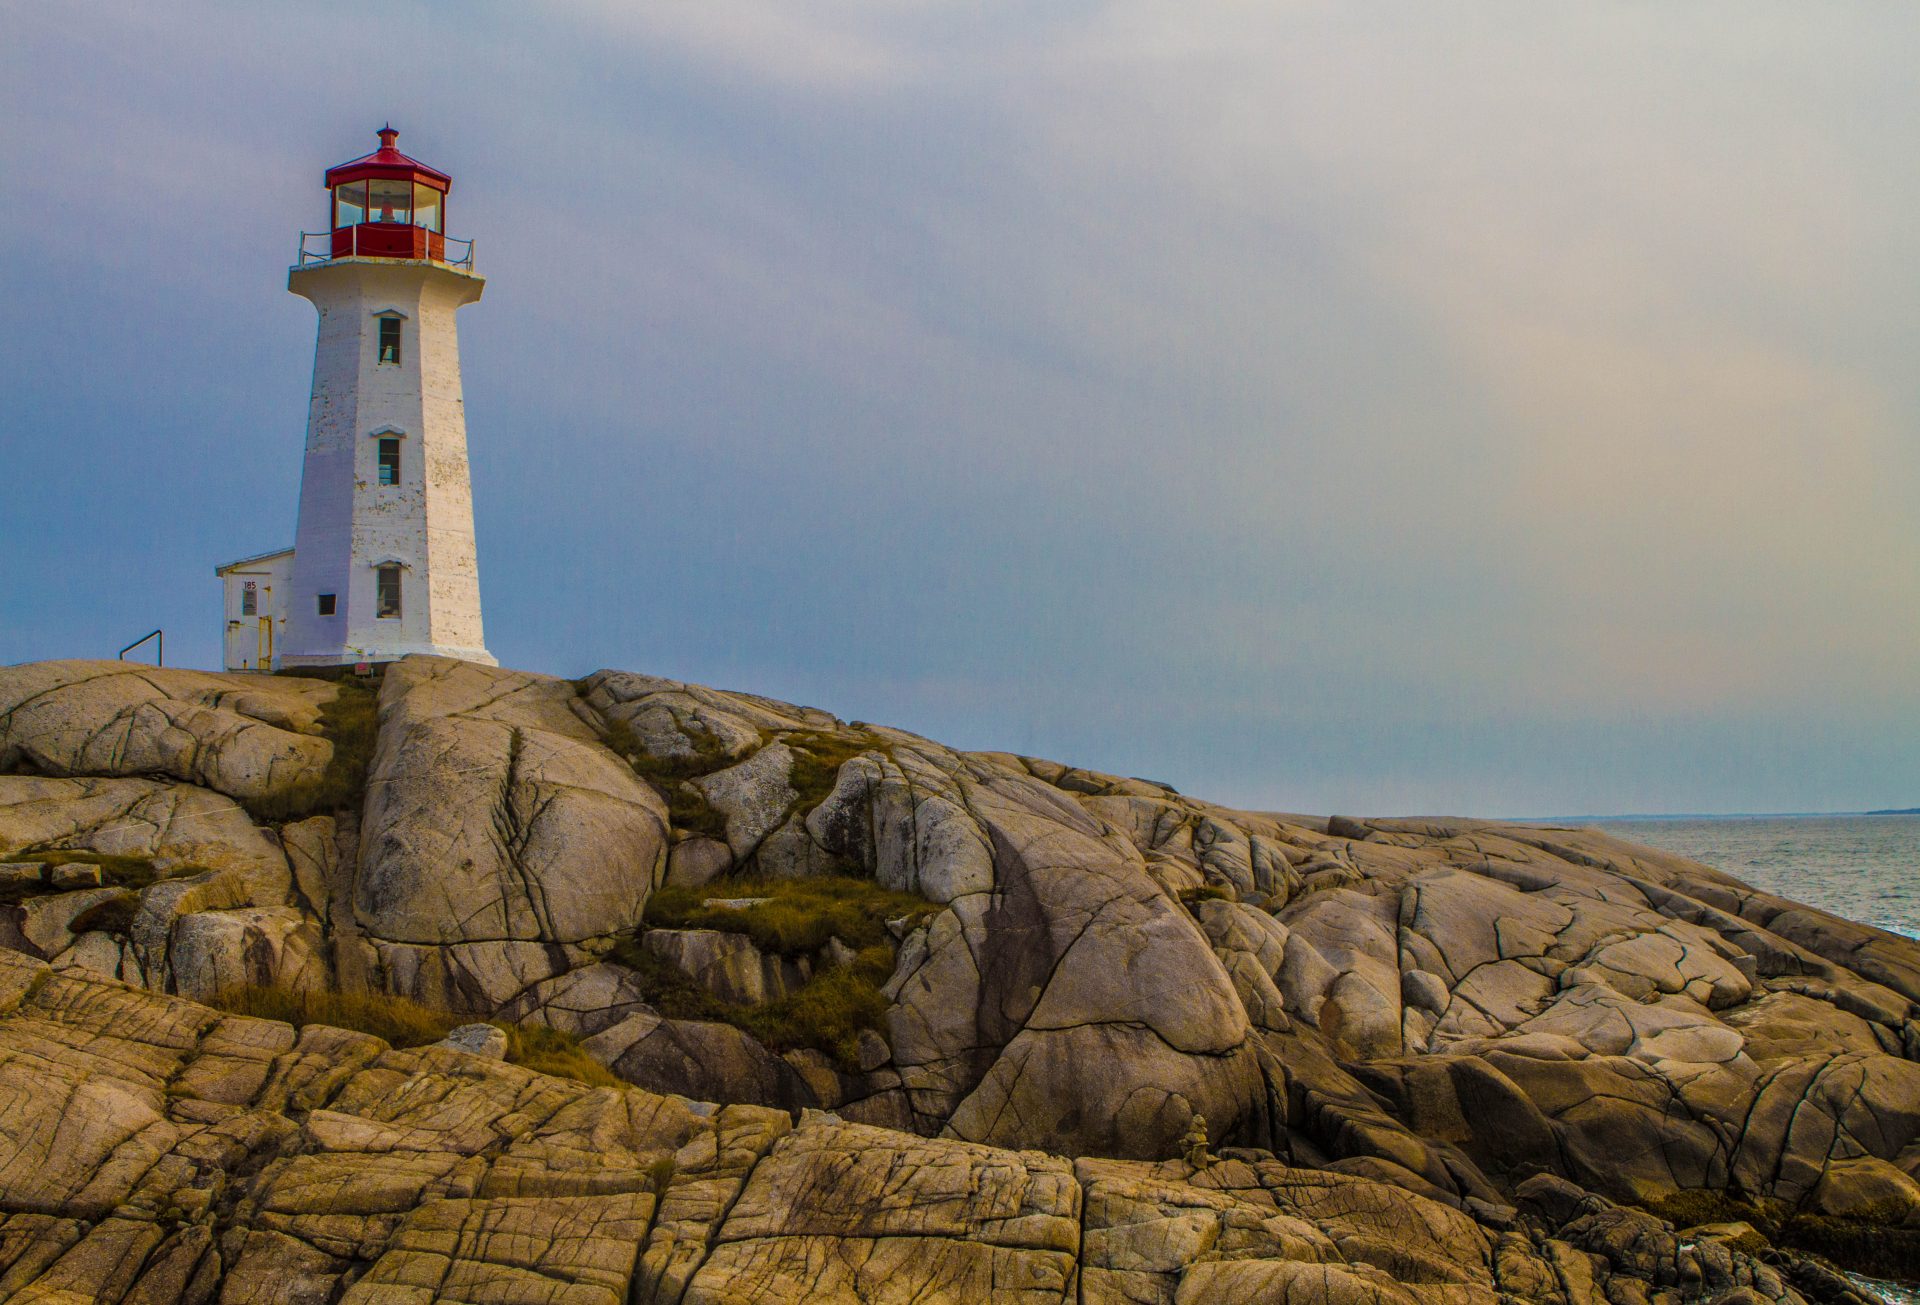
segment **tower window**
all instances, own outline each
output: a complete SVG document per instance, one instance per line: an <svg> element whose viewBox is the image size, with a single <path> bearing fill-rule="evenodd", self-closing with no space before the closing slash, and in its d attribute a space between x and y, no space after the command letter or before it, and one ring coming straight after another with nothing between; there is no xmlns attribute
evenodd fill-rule
<svg viewBox="0 0 1920 1305"><path fill-rule="evenodd" d="M386 564L377 567L376 617L382 619L398 619L401 615L401 568L396 564Z"/></svg>
<svg viewBox="0 0 1920 1305"><path fill-rule="evenodd" d="M334 190L335 212L333 225L337 228L357 224L365 220L367 197L367 187L364 181L338 185Z"/></svg>
<svg viewBox="0 0 1920 1305"><path fill-rule="evenodd" d="M257 612L257 592L256 581L245 581L243 585L241 596L241 616L255 616Z"/></svg>
<svg viewBox="0 0 1920 1305"><path fill-rule="evenodd" d="M333 616L336 611L336 595L332 593L317 594L317 615L322 616Z"/></svg>
<svg viewBox="0 0 1920 1305"><path fill-rule="evenodd" d="M368 221L406 224L411 222L412 185L406 180L374 179L369 182Z"/></svg>
<svg viewBox="0 0 1920 1305"><path fill-rule="evenodd" d="M378 483L383 486L397 486L400 482L400 442L399 438L383 437L378 441Z"/></svg>
<svg viewBox="0 0 1920 1305"><path fill-rule="evenodd" d="M384 364L399 364L401 360L401 320L396 317L381 317L379 323L378 362Z"/></svg>

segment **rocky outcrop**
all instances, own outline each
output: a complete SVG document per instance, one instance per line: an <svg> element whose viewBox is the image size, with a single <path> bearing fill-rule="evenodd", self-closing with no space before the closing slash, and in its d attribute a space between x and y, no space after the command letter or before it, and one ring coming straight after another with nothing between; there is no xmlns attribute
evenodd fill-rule
<svg viewBox="0 0 1920 1305"><path fill-rule="evenodd" d="M54 661L11 668L0 674L0 772L25 768L49 776L162 776L202 786L244 802L289 794L318 784L332 756L332 745L318 734L321 709L338 691L325 682L259 675L234 676L103 661Z"/></svg>
<svg viewBox="0 0 1920 1305"><path fill-rule="evenodd" d="M665 874L666 804L600 743L569 682L442 659L415 658L392 668L382 689L380 737L368 783L353 900L356 921L375 950L391 991L454 1008L489 1012L529 987L592 959L588 945L637 927L649 892Z"/></svg>
<svg viewBox="0 0 1920 1305"><path fill-rule="evenodd" d="M1893 1233L1920 1223L1920 945L1760 892L1712 869L1586 830L1465 820L1328 819L1226 809L1141 781L1000 753L962 753L913 735L743 694L609 671L579 682L413 657L385 670L365 789L322 812L300 806L314 766L334 763L329 683L57 663L0 670L0 863L0 935L0 947L52 966L62 980L205 998L243 984L375 990L482 1018L557 1028L639 1088L740 1105L834 1109L845 1124L900 1129L901 1167L1011 1185L992 1205L1016 1232L939 1233L937 1291L1109 1289L1120 1299L1556 1299L1501 1278L1507 1235L1531 1237L1515 1283L1545 1263L1565 1300L1623 1270L1589 1234L1602 1205L1523 1234L1497 1216L1543 1175L1610 1209L1713 1198L1779 1231L1796 1218ZM780 1294L813 1280L884 1296L911 1232L884 1221L813 1226L765 1199L723 1256L691 1231L659 1252L658 1282ZM798 880L838 883L912 905L885 930L771 917L751 939L748 906ZM354 1287L397 1291L455 1243L485 1260L490 1214L462 1207L458 1222L420 1225L403 1258ZM1385 1185L1403 1194L1377 1257L1314 1213ZM253 1220L248 1243L355 1265L363 1242ZM1423 1251L1397 1221L1413 1212L1452 1251ZM655 892L679 894L680 924L648 927ZM1197 1122L1222 1164L1186 1174ZM243 1299L251 1261L236 1248L221 1290ZM1058 1189L1048 1166L1003 1157L1031 1149L1071 1162ZM475 1201L447 1160L434 1199ZM1783 1296L1751 1272L1723 1290ZM1053 1218L1079 1218L1080 1241L1060 1246Z"/></svg>
<svg viewBox="0 0 1920 1305"><path fill-rule="evenodd" d="M366 1035L238 1017L5 952L0 959L0 1295L13 1302L273 1302L280 1305L489 1302L646 1302L1002 1300L1083 1305L1261 1300L1406 1305L1521 1301L1549 1305L1610 1301L1866 1305L1844 1280L1809 1263L1756 1256L1737 1239L1690 1233L1544 1176L1520 1185L1519 1206L1463 1211L1392 1185L1233 1152L1198 1164L1069 1158L912 1134L750 1106L719 1107L637 1089L592 1088L502 1063L490 1038L399 1052Z"/></svg>
<svg viewBox="0 0 1920 1305"><path fill-rule="evenodd" d="M639 939L645 951L687 976L691 981L725 1001L744 1006L778 1000L799 991L811 976L812 967L805 958L796 961L763 954L750 939L740 934L711 929L656 929L650 929Z"/></svg>

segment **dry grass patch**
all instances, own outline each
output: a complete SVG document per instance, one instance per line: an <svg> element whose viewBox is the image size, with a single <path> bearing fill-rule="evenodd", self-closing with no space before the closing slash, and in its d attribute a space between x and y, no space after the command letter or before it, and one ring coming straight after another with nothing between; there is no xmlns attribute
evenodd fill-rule
<svg viewBox="0 0 1920 1305"><path fill-rule="evenodd" d="M213 994L205 1003L228 1013L281 1021L299 1028L310 1023L348 1029L377 1036L396 1048L416 1047L439 1041L454 1028L469 1020L401 997L375 993L349 993L330 990L294 990L278 986L240 985Z"/></svg>
<svg viewBox="0 0 1920 1305"><path fill-rule="evenodd" d="M855 951L892 942L887 922L904 917L912 928L940 909L917 895L885 889L870 879L839 875L787 879L721 879L697 890L670 886L657 889L648 899L644 916L649 927L714 929L748 935L762 952L788 957L811 955L835 938ZM708 904L710 899L766 898L762 903L741 909Z"/></svg>
<svg viewBox="0 0 1920 1305"><path fill-rule="evenodd" d="M813 958L836 939L855 954L849 964L820 966L803 988L778 1000L744 1008L721 999L645 949L637 936L623 940L611 958L639 974L647 1002L667 1018L719 1021L740 1028L776 1052L808 1048L822 1052L848 1070L857 1069L859 1036L863 1030L883 1031L887 1000L881 990L894 970L895 952L888 921L904 918L913 928L940 908L915 895L888 890L867 879L848 876L821 876L789 880L719 880L699 890L666 887L649 896L645 917L650 927L713 929L747 935L764 954ZM769 900L738 908L709 904L710 899L764 898Z"/></svg>
<svg viewBox="0 0 1920 1305"><path fill-rule="evenodd" d="M884 740L864 729L850 727L842 732L799 730L783 732L779 737L794 755L789 782L798 795L795 810L804 817L828 797L837 783L840 770L845 763L863 754L885 750Z"/></svg>
<svg viewBox="0 0 1920 1305"><path fill-rule="evenodd" d="M266 822L290 820L352 808L360 804L378 733L378 689L360 678L328 677L337 689L336 696L320 707L320 734L332 744L332 754L323 775L316 781L282 794L249 800L243 805L256 820Z"/></svg>
<svg viewBox="0 0 1920 1305"><path fill-rule="evenodd" d="M732 1005L701 986L630 938L623 941L610 958L634 971L640 979L644 999L665 1018L726 1023L740 1029L776 1053L807 1048L823 1052L850 1073L858 1068L858 1039L863 1029L884 1032L884 1018L888 1003L881 989L891 975L894 959L892 949L882 944L859 951L851 965L823 967L800 990L778 1000L752 1006Z"/></svg>
<svg viewBox="0 0 1920 1305"><path fill-rule="evenodd" d="M437 1043L455 1028L475 1020L401 997L372 993L347 993L335 991L298 991L276 986L246 985L225 989L206 1000L206 1004L229 1013L283 1021L298 1028L313 1023L371 1034L400 1049ZM538 1072L601 1086L626 1085L591 1057L572 1036L544 1026L522 1026L491 1020L508 1038L507 1062Z"/></svg>
<svg viewBox="0 0 1920 1305"><path fill-rule="evenodd" d="M506 1032L508 1039L507 1061L541 1073L576 1080L598 1087L623 1087L630 1086L587 1053L573 1036L546 1026L536 1025L515 1025L502 1022L495 1024Z"/></svg>
<svg viewBox="0 0 1920 1305"><path fill-rule="evenodd" d="M163 874L150 858L68 849L47 849L0 854L0 862L40 864L46 868L38 881L15 881L0 885L0 904L13 903L69 890L57 889L46 876L53 866L70 863L90 864L100 867L102 885L120 887L136 892L162 879L203 873L206 868L195 865L176 866Z"/></svg>
<svg viewBox="0 0 1920 1305"><path fill-rule="evenodd" d="M861 950L850 965L828 967L818 972L805 986L785 998L739 1011L731 1021L776 1052L808 1048L824 1053L849 1071L859 1068L858 1038L863 1029L882 1033L888 1002L881 989L890 977L895 959L890 947L878 946Z"/></svg>

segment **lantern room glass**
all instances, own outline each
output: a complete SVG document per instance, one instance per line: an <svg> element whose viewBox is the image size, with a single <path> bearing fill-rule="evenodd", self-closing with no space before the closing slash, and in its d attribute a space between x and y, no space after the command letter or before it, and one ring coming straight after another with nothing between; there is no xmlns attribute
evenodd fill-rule
<svg viewBox="0 0 1920 1305"><path fill-rule="evenodd" d="M434 232L442 231L443 196L442 192L417 181L413 185L413 224Z"/></svg>
<svg viewBox="0 0 1920 1305"><path fill-rule="evenodd" d="M408 181L375 179L369 182L368 220L372 222L410 224L411 214L412 184Z"/></svg>
<svg viewBox="0 0 1920 1305"><path fill-rule="evenodd" d="M334 188L334 215L333 226L337 228L355 225L366 220L366 206L367 190L365 181L340 184Z"/></svg>

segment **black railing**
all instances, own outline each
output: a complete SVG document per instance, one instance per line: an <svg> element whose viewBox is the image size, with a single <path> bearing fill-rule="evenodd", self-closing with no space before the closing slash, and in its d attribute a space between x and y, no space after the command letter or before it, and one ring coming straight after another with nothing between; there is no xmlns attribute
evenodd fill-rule
<svg viewBox="0 0 1920 1305"><path fill-rule="evenodd" d="M341 257L357 257L359 253L359 224L353 224L347 250L344 254L335 248L334 231L301 232L297 252L296 267L329 262ZM430 259L467 272L473 272L475 267L475 240L442 236L442 258ZM309 247L314 240L324 242L324 247L316 250Z"/></svg>
<svg viewBox="0 0 1920 1305"><path fill-rule="evenodd" d="M156 645L156 666L164 666L164 635L163 630L157 629L121 649L118 654L118 659L125 660L128 653L150 641L154 641Z"/></svg>

